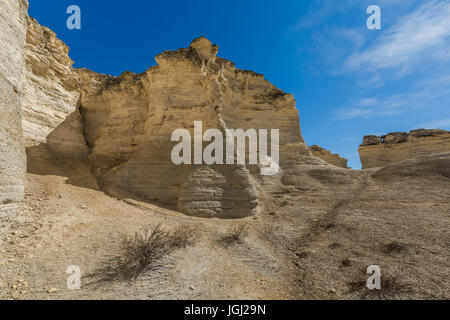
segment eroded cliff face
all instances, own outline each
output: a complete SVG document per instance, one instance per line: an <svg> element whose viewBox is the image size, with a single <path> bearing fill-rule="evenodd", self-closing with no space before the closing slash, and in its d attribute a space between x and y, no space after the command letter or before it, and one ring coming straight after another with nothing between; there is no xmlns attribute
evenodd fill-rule
<svg viewBox="0 0 450 320"><path fill-rule="evenodd" d="M235 218L246 216L256 212L258 205L258 193L259 165L174 165L171 160L171 150L178 143L171 141L172 132L179 128L189 129L192 139L194 121L202 121L203 132L210 128L217 128L225 135L226 129L280 129L280 168L287 167L297 160L298 156L311 156L301 137L298 114L293 96L285 93L275 87L257 73L236 69L234 64L216 56L219 48L204 38L197 38L188 48L164 52L156 57L158 65L141 74L126 72L119 77L105 76L85 69L77 70L82 80L81 107L85 133L90 152L90 159L102 188L112 195L135 197L173 208L185 213L198 216Z"/></svg>
<svg viewBox="0 0 450 320"><path fill-rule="evenodd" d="M429 130L425 129L412 130L408 133L404 132L394 132L381 137L375 136L365 136L363 142L359 148L360 157L363 169L370 168L381 167L404 160L414 158L418 156L446 152L450 152L450 132L445 130L433 129Z"/></svg>
<svg viewBox="0 0 450 320"><path fill-rule="evenodd" d="M343 168L348 168L348 160L342 157L338 154L334 154L330 151L323 148L317 145L314 145L309 147L313 155L319 158L332 165Z"/></svg>
<svg viewBox="0 0 450 320"><path fill-rule="evenodd" d="M62 154L79 157L88 153L82 133L81 120L78 109L78 105L80 94L78 76L72 68L73 61L68 57L69 49L62 41L58 39L53 31L41 25L33 18L29 18L25 49L26 59L26 79L24 91L22 117L23 130L27 146L45 145L57 154Z"/></svg>
<svg viewBox="0 0 450 320"><path fill-rule="evenodd" d="M21 111L22 95L24 91L24 49L27 26L27 16L28 2L24 0L1 0L0 5L0 118L0 218L15 214L18 202L23 198L24 186L25 156L21 123Z"/></svg>
<svg viewBox="0 0 450 320"><path fill-rule="evenodd" d="M233 218L248 216L258 211L265 184L279 183L285 171L304 161L316 162L301 137L298 114L293 96L285 93L266 81L262 75L236 68L232 62L217 57L218 47L203 37L194 40L188 48L164 52L156 57L157 65L141 74L125 72L119 77L107 76L85 69L74 70L68 54L69 49L51 30L38 24L34 19L27 18L25 6L22 12L22 46L16 47L17 59L8 65L23 66L9 70L11 75L17 74L17 90L23 89L23 99L15 101L17 126L11 125L7 128L20 128L20 106L22 106L22 124L26 147L29 172L40 174L65 174L58 164L65 163L75 172L82 170L93 172L100 187L109 194L122 198L127 197L152 202L195 216ZM225 137L228 129L268 129L268 154L271 154L271 129L279 129L279 170L276 175L263 177L260 170L265 164L249 165L247 155L247 164L222 165L190 164L175 165L171 158L172 149L178 143L170 140L175 129L188 129L194 141L194 121L202 121L203 133L210 128L218 129ZM21 129L11 136L21 145ZM15 182L23 195L22 177ZM17 167L23 171L23 151ZM19 149L6 153L10 158ZM202 150L210 143L203 142ZM232 156L236 158L236 149Z"/></svg>

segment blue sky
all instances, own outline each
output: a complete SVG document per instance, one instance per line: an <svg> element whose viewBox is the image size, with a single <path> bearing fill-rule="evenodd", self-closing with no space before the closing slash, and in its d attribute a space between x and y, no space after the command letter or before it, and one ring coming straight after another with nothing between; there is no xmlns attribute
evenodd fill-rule
<svg viewBox="0 0 450 320"><path fill-rule="evenodd" d="M68 44L75 67L86 67L101 73L119 75L124 71L142 72L155 64L154 56L165 50L172 50L188 46L191 41L202 34L220 46L219 55L236 63L237 67L261 73L276 86L295 95L300 115L303 137L308 144L318 144L349 159L350 167L360 168L357 149L364 135L371 134L381 135L392 131L408 131L419 127L450 129L450 0L444 0L339 0L303 1L229 0L225 1L207 0L126 1L86 0L30 0L30 15L56 32L61 39ZM71 4L79 5L82 15L82 30L68 30L66 26L66 9ZM370 30L366 27L367 7L374 4L381 8L381 30Z"/></svg>

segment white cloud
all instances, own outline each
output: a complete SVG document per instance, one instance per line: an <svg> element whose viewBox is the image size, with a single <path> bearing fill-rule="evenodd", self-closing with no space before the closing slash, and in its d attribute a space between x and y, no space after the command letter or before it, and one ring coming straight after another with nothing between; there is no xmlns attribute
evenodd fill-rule
<svg viewBox="0 0 450 320"><path fill-rule="evenodd" d="M400 94L396 94L389 96L381 96L362 98L355 102L350 104L350 108L340 108L334 111L335 120L344 120L360 118L365 119L389 116L410 112L416 109L420 109L432 107L436 107L436 100L443 97L448 97L450 94L450 86L435 86L435 82L431 81L426 85L422 85L426 82L422 82L418 85L412 88L411 92Z"/></svg>
<svg viewBox="0 0 450 320"><path fill-rule="evenodd" d="M358 86L361 87L365 88L374 89L381 87L385 84L385 79L382 78L380 74L376 74L368 78L364 78L357 81Z"/></svg>
<svg viewBox="0 0 450 320"><path fill-rule="evenodd" d="M450 131L450 118L446 119L442 119L419 124L416 128L435 129L449 129Z"/></svg>
<svg viewBox="0 0 450 320"><path fill-rule="evenodd" d="M343 120L359 118L367 119L377 117L393 115L401 113L415 106L408 105L408 99L406 99L402 96L398 95L393 95L386 97L376 97L364 98L352 104L352 108L340 108L335 111L335 116L336 120Z"/></svg>
<svg viewBox="0 0 450 320"><path fill-rule="evenodd" d="M379 69L395 67L400 68L401 72L407 72L411 66L417 63L423 63L425 59L441 60L448 59L450 50L450 2L446 1L430 1L420 7L411 13L398 19L395 25L386 31L365 50L351 54L344 63L345 70L350 71L354 71L363 68L375 71Z"/></svg>
<svg viewBox="0 0 450 320"><path fill-rule="evenodd" d="M306 13L302 16L300 18L295 25L292 26L290 31L301 31L308 28L315 26L321 23L326 19L333 16L337 13L345 11L351 4L351 2L347 0L343 0L339 1L333 1L317 2L313 2L309 7Z"/></svg>

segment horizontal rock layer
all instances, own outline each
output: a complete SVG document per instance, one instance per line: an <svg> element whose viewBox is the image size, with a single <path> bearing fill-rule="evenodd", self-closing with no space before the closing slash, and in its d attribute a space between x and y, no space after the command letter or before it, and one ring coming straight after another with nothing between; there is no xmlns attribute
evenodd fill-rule
<svg viewBox="0 0 450 320"><path fill-rule="evenodd" d="M25 156L21 123L21 108L24 78L24 49L27 26L27 16L28 2L24 0L1 0L0 5L0 217L9 216L15 214L18 202L23 198L24 188Z"/></svg>
<svg viewBox="0 0 450 320"><path fill-rule="evenodd" d="M73 61L68 57L69 49L62 41L58 39L53 31L40 25L36 20L29 18L25 51L26 57L26 78L22 111L24 136L28 147L44 144L50 147L58 154L64 154L77 157L88 154L82 131L78 106L80 94L78 76L72 68Z"/></svg>
<svg viewBox="0 0 450 320"><path fill-rule="evenodd" d="M314 156L319 158L332 165L343 168L348 168L348 160L344 158L343 158L338 154L334 154L330 151L323 148L317 145L314 145L309 147L309 148L311 152Z"/></svg>
<svg viewBox="0 0 450 320"><path fill-rule="evenodd" d="M419 156L450 151L450 132L445 130L435 129L428 130L426 129L413 130L408 133L404 132L398 132L390 133L381 137L377 136L365 136L359 150L360 157L363 169L377 167L381 167L401 161Z"/></svg>
<svg viewBox="0 0 450 320"><path fill-rule="evenodd" d="M193 138L194 121L202 121L203 132L210 128L217 128L224 134L227 129L280 129L280 164L282 168L294 164L298 156L311 156L301 136L298 115L292 95L284 93L265 80L262 75L247 71L236 69L234 64L216 56L219 48L203 37L194 40L189 48L164 52L156 57L158 65L141 74L125 72L119 77L106 76L84 69L78 70L82 83L81 108L86 138L90 151L90 160L103 189L114 195L135 197L167 206L192 215L212 217L242 217L254 213L258 204L257 181L260 177L258 165L174 165L171 160L171 150L178 143L171 141L172 131L181 128L189 130Z"/></svg>
<svg viewBox="0 0 450 320"><path fill-rule="evenodd" d="M156 57L157 65L141 74L125 72L119 77L107 76L85 69L74 70L68 54L69 49L51 30L38 24L35 20L27 17L24 10L22 33L21 61L15 61L10 65L22 65L20 77L23 81L23 101L16 101L16 121L20 121L19 108L22 103L22 123L30 173L51 174L54 162L63 161L72 168L91 166L101 188L112 195L153 202L195 216L231 218L244 217L257 212L264 183L282 181L283 171L303 161L316 162L301 137L298 114L293 96L285 93L266 81L262 75L249 71L237 69L233 63L217 56L218 47L203 37L194 40L188 48L164 52ZM210 128L218 129L224 136L228 129L268 129L268 151L271 155L270 129L279 129L279 173L273 176L261 176L262 163L249 165L247 148L247 164L222 165L190 164L175 165L171 158L172 149L178 143L170 140L175 129L186 129L193 135L194 121L202 121L203 132ZM233 150L232 156L236 161L237 151ZM26 46L24 33L27 27ZM19 129L15 138L20 138Z"/></svg>

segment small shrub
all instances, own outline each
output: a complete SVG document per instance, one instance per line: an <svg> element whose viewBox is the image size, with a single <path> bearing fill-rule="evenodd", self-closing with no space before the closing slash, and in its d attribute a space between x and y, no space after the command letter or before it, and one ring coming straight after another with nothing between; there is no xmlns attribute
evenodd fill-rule
<svg viewBox="0 0 450 320"><path fill-rule="evenodd" d="M302 258L307 258L310 254L311 253L305 251L303 252L296 253L296 256L299 258L304 259Z"/></svg>
<svg viewBox="0 0 450 320"><path fill-rule="evenodd" d="M173 230L171 234L171 245L176 248L185 248L190 245L193 245L198 239L199 238L198 229L194 227L190 226L180 225Z"/></svg>
<svg viewBox="0 0 450 320"><path fill-rule="evenodd" d="M334 242L330 244L329 247L331 249L341 248L342 246L342 244L335 242Z"/></svg>
<svg viewBox="0 0 450 320"><path fill-rule="evenodd" d="M229 226L226 232L219 240L220 243L227 245L231 245L237 243L242 243L244 239L248 236L248 226L244 224L234 224Z"/></svg>
<svg viewBox="0 0 450 320"><path fill-rule="evenodd" d="M386 254L399 253L406 251L408 249L408 245L394 241L384 246L383 250Z"/></svg>
<svg viewBox="0 0 450 320"><path fill-rule="evenodd" d="M366 286L369 275L363 274L354 275L351 280L347 282L347 286L349 290L349 293L358 292L361 294L360 298L363 299L377 297L385 299L395 297L397 294L402 293L411 292L412 289L411 286L406 284L399 280L397 276L391 274L387 274L381 275L381 289L369 290Z"/></svg>
<svg viewBox="0 0 450 320"><path fill-rule="evenodd" d="M344 267L350 267L351 265L351 260L348 258L346 258L341 261L341 265Z"/></svg>
<svg viewBox="0 0 450 320"><path fill-rule="evenodd" d="M164 230L159 223L158 225L150 227L144 227L140 232L136 232L132 237L123 237L120 242L119 249L109 258L104 261L102 266L86 277L96 284L104 284L123 281L131 282L132 280L136 281L139 276L146 272L154 270L164 265L164 258L169 254L176 249L185 247L194 243L197 238L197 233L195 228L183 226L178 227L172 231Z"/></svg>

